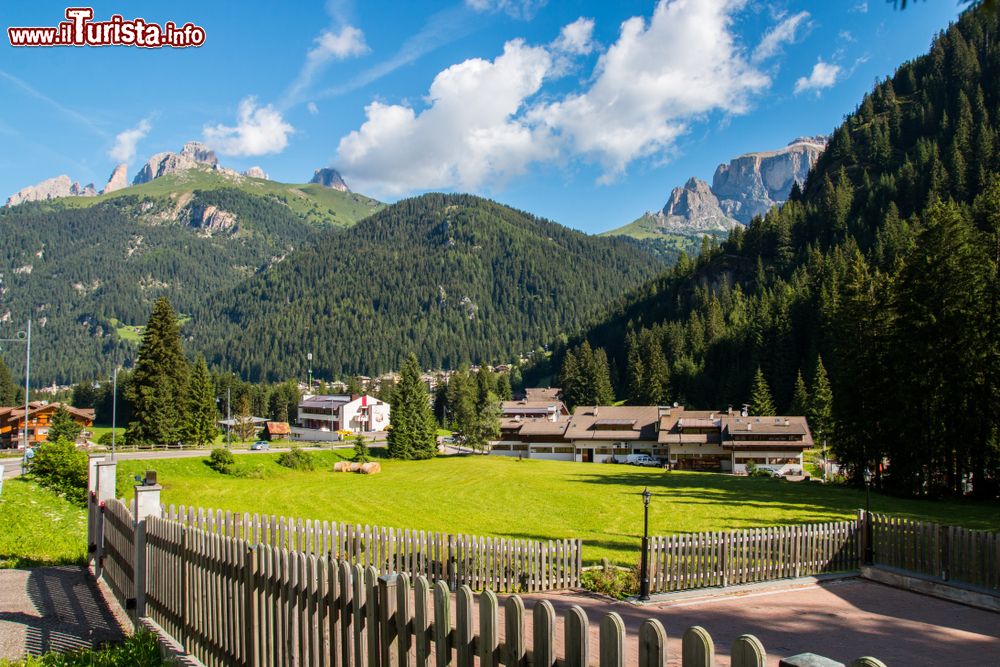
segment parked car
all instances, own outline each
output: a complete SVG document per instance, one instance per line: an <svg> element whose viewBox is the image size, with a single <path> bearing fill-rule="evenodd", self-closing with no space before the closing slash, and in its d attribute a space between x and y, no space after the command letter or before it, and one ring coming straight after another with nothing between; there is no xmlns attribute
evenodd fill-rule
<svg viewBox="0 0 1000 667"><path fill-rule="evenodd" d="M269 442L261 440L253 443L250 448L253 451L264 451L269 450Z"/></svg>
<svg viewBox="0 0 1000 667"><path fill-rule="evenodd" d="M629 454L624 461L628 464L640 466L653 467L659 467L661 464L658 459L647 454Z"/></svg>

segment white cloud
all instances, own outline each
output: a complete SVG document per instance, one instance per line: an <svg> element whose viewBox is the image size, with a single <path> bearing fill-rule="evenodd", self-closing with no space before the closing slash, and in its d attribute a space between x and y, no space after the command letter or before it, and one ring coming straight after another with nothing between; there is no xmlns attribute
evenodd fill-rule
<svg viewBox="0 0 1000 667"><path fill-rule="evenodd" d="M545 140L516 116L527 98L537 92L552 64L552 58L544 48L527 46L519 39L505 44L503 53L494 60L471 59L452 66L437 75L430 87L427 108L419 112L408 106L374 102L366 107L366 121L359 129L342 138L338 146L337 163L354 183L363 184L362 189L390 194L399 194L420 189L458 187L474 189L487 182L501 182L523 171L530 162L549 156Z"/></svg>
<svg viewBox="0 0 1000 667"><path fill-rule="evenodd" d="M319 113L319 109L315 102L311 101L307 105L307 109L310 114L315 115Z"/></svg>
<svg viewBox="0 0 1000 667"><path fill-rule="evenodd" d="M151 129L151 124L148 119L143 119L135 127L122 131L116 136L114 144L107 154L117 163L130 162L135 155L137 143L146 136Z"/></svg>
<svg viewBox="0 0 1000 667"><path fill-rule="evenodd" d="M819 94L821 90L834 86L841 71L841 66L818 60L814 66L811 73L808 77L801 77L795 82L794 91L796 95L806 92L815 92Z"/></svg>
<svg viewBox="0 0 1000 667"><path fill-rule="evenodd" d="M296 78L288 88L283 109L301 100L300 95L304 92L327 63L333 60L341 60L366 54L370 50L360 29L346 24L339 32L325 30L314 39L315 46L307 52L306 59Z"/></svg>
<svg viewBox="0 0 1000 667"><path fill-rule="evenodd" d="M572 23L568 24L562 28L559 38L552 44L553 49L573 55L586 55L594 51L596 47L592 39L595 23L593 19L581 17Z"/></svg>
<svg viewBox="0 0 1000 667"><path fill-rule="evenodd" d="M862 0L853 6L850 10L853 13L868 13L868 3L866 0Z"/></svg>
<svg viewBox="0 0 1000 667"><path fill-rule="evenodd" d="M270 105L258 107L254 97L247 97L239 103L237 125L232 127L223 125L205 126L203 132L206 143L222 154L241 156L253 156L281 152L287 146L288 135L294 132L294 128L283 120L282 115Z"/></svg>
<svg viewBox="0 0 1000 667"><path fill-rule="evenodd" d="M525 171L530 163L558 163L571 158L599 164L603 169L602 182L612 181L637 159L667 157L691 124L713 113L738 114L748 111L753 97L770 86L770 78L750 63L731 30L732 15L744 5L743 0L661 0L648 21L636 16L622 23L618 39L601 55L584 91L552 97L539 94L545 81L560 77L567 53L560 44L591 48L589 19L576 22L548 47L530 47L520 40L509 41L496 60L470 59L440 72L431 86L426 108L373 101L366 109L366 122L340 140L336 162L350 181L364 191L391 195L436 188L474 188L493 185Z"/></svg>
<svg viewBox="0 0 1000 667"><path fill-rule="evenodd" d="M598 60L595 83L587 91L532 110L531 116L561 137L570 152L601 163L605 172L601 180L607 182L624 172L629 163L641 157L667 154L678 137L686 131L690 122L714 111L737 114L747 111L751 95L768 87L770 79L747 62L730 31L731 14L743 4L724 0L661 0L648 23L638 16L623 22L618 40Z"/></svg>
<svg viewBox="0 0 1000 667"><path fill-rule="evenodd" d="M782 45L788 43L793 43L799 38L798 33L800 28L807 32L811 26L809 11L802 11L781 21L766 32L754 52L752 58L753 63L759 63L781 53Z"/></svg>
<svg viewBox="0 0 1000 667"><path fill-rule="evenodd" d="M464 0L467 6L479 12L503 12L516 19L523 20L531 20L539 10L547 4L547 0Z"/></svg>

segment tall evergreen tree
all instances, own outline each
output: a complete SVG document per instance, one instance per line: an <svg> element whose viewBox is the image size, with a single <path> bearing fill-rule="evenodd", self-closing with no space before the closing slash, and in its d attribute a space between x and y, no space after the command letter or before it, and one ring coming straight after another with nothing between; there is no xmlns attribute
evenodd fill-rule
<svg viewBox="0 0 1000 667"><path fill-rule="evenodd" d="M233 416L233 433L241 442L245 442L251 439L255 436L257 428L253 420L251 396L247 393L243 393L236 401L236 411Z"/></svg>
<svg viewBox="0 0 1000 667"><path fill-rule="evenodd" d="M816 365L813 373L813 377L806 416L816 444L825 445L834 434L833 409L833 396L831 386L821 357L817 357Z"/></svg>
<svg viewBox="0 0 1000 667"><path fill-rule="evenodd" d="M750 414L757 416L774 415L776 412L770 389L761 368L758 367L754 378L752 391L750 399Z"/></svg>
<svg viewBox="0 0 1000 667"><path fill-rule="evenodd" d="M807 416L809 405L809 396L805 381L800 370L797 375L790 406L790 414L797 416Z"/></svg>
<svg viewBox="0 0 1000 667"><path fill-rule="evenodd" d="M77 438L82 430L82 426L75 421L70 413L61 403L52 417L48 434L48 439L53 442L63 441L64 442L75 443Z"/></svg>
<svg viewBox="0 0 1000 667"><path fill-rule="evenodd" d="M186 442L199 446L204 446L214 442L218 433L217 420L217 410L213 383L203 356L199 354L191 374L186 413L186 427L185 438Z"/></svg>
<svg viewBox="0 0 1000 667"><path fill-rule="evenodd" d="M183 432L179 406L186 405L188 373L188 365L182 349L177 317L170 303L164 296L155 302L144 332L138 353L138 358L128 386L128 397L133 409L133 419L128 425L126 436L128 443L137 445L173 443L179 441Z"/></svg>
<svg viewBox="0 0 1000 667"><path fill-rule="evenodd" d="M388 437L388 452L390 457L400 459L424 459L433 457L437 453L436 436L436 428L426 387L420 378L420 369L415 355L411 352L402 366L399 383L395 390L390 410L391 426Z"/></svg>
<svg viewBox="0 0 1000 667"><path fill-rule="evenodd" d="M0 406L11 406L15 404L18 393L18 387L14 382L8 368L0 358Z"/></svg>
<svg viewBox="0 0 1000 667"><path fill-rule="evenodd" d="M632 405L641 405L644 401L645 364L643 360L643 354L640 348L640 340L637 331L633 330L628 333L626 340L627 357L626 362L626 401Z"/></svg>
<svg viewBox="0 0 1000 667"><path fill-rule="evenodd" d="M645 360L645 370L643 375L641 405L666 405L668 398L669 368L664 353L662 345L653 331L647 329L642 332L641 341L642 355Z"/></svg>

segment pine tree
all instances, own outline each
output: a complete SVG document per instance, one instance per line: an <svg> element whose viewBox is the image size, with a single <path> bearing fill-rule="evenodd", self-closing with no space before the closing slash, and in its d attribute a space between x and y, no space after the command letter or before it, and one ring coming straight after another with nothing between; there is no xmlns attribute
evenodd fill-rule
<svg viewBox="0 0 1000 667"><path fill-rule="evenodd" d="M500 401L509 401L512 397L512 390L509 373L500 373L497 379L497 386L496 390L497 396Z"/></svg>
<svg viewBox="0 0 1000 667"><path fill-rule="evenodd" d="M185 439L187 443L203 446L214 442L218 432L217 423L217 411L215 399L214 387L203 355L199 354L191 374L186 413L186 427Z"/></svg>
<svg viewBox="0 0 1000 667"><path fill-rule="evenodd" d="M636 405L643 405L644 391L645 365L643 361L639 335L633 330L628 333L626 340L627 357L626 362L626 393L629 404Z"/></svg>
<svg viewBox="0 0 1000 667"><path fill-rule="evenodd" d="M127 397L133 407L133 420L128 424L126 439L131 444L141 445L174 443L180 440L183 429L178 406L186 405L188 372L188 365L183 353L176 314L166 298L161 296L155 303L144 332L138 353L138 359L129 384Z"/></svg>
<svg viewBox="0 0 1000 667"><path fill-rule="evenodd" d="M610 368L606 352L603 348L598 348L593 354L590 366L589 381L592 386L592 401L588 401L588 404L599 405L609 405L614 402L614 394L610 376Z"/></svg>
<svg viewBox="0 0 1000 667"><path fill-rule="evenodd" d="M580 380L580 368L575 355L572 350L567 350L564 357L559 378L564 400L569 408L571 409L578 405L578 395Z"/></svg>
<svg viewBox="0 0 1000 667"><path fill-rule="evenodd" d="M794 387L790 409L790 414L796 416L807 416L810 402L809 396L804 379L799 369Z"/></svg>
<svg viewBox="0 0 1000 667"><path fill-rule="evenodd" d="M256 432L256 426L253 420L252 407L251 399L249 394L243 393L236 402L236 412L234 415L233 433L239 438L241 442L245 442L253 438Z"/></svg>
<svg viewBox="0 0 1000 667"><path fill-rule="evenodd" d="M48 434L48 440L52 442L57 442L61 441L65 442L74 443L82 430L82 426L75 421L70 413L61 403L52 416Z"/></svg>
<svg viewBox="0 0 1000 667"><path fill-rule="evenodd" d="M644 330L641 338L642 354L645 359L646 367L643 380L640 405L666 405L668 397L669 368L660 342L651 330Z"/></svg>
<svg viewBox="0 0 1000 667"><path fill-rule="evenodd" d="M415 355L411 352L404 363L401 370L399 383L396 388L390 410L390 418L391 426L388 437L388 452L390 457L400 459L421 459L430 458L437 454L436 429L426 387L420 378L420 369Z"/></svg>
<svg viewBox="0 0 1000 667"><path fill-rule="evenodd" d="M758 367L754 379L752 392L750 400L750 414L757 416L767 416L774 415L776 411L768 384L764 375L760 367Z"/></svg>
<svg viewBox="0 0 1000 667"><path fill-rule="evenodd" d="M821 357L817 357L806 414L813 437L816 444L823 445L834 434L833 419L833 395L828 376Z"/></svg>
<svg viewBox="0 0 1000 667"><path fill-rule="evenodd" d="M0 358L0 406L14 406L18 393L18 387L14 382L8 368Z"/></svg>
<svg viewBox="0 0 1000 667"><path fill-rule="evenodd" d="M353 450L354 454L352 460L359 463L367 463L370 459L370 451L366 443L365 437L359 434L354 437L354 445Z"/></svg>

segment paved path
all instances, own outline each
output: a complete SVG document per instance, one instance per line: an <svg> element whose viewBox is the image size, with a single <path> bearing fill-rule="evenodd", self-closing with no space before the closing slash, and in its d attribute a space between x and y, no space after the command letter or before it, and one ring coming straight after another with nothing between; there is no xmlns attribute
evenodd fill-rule
<svg viewBox="0 0 1000 667"><path fill-rule="evenodd" d="M601 597L578 593L525 595L526 607L532 607L535 599L551 600L560 618L556 639L562 643L562 612L573 603L586 609L591 626L590 656L598 656L597 625L607 611L620 613L628 629L626 664L636 664L636 637L640 623L647 618L659 618L668 632L670 666L680 667L681 634L690 626L699 625L707 629L715 641L719 665L728 665L730 644L742 633L757 635L768 651L768 665L777 665L780 658L810 651L847 664L864 655L876 656L890 666L1000 667L1000 615L858 579L843 580L780 588L776 587L738 594L713 594L698 598L690 597L640 606L610 602ZM525 626L530 638L530 612Z"/></svg>
<svg viewBox="0 0 1000 667"><path fill-rule="evenodd" d="M121 622L110 610L86 569L78 566L59 566L19 570L0 570L0 659L17 659L26 654L38 655L49 650L65 651L122 639L123 635Z"/></svg>

